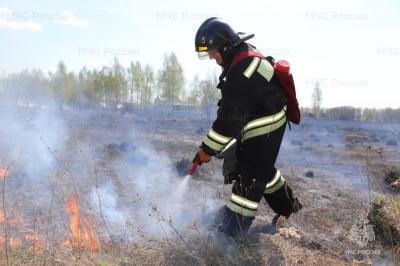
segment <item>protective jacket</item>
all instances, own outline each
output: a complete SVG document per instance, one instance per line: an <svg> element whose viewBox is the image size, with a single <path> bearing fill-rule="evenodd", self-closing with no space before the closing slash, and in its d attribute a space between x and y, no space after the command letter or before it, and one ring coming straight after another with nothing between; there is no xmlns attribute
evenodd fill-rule
<svg viewBox="0 0 400 266"><path fill-rule="evenodd" d="M205 151L212 156L218 153L234 138L238 140L240 150L239 159L245 168L252 168L243 170L253 172L252 175L259 175L257 172L259 168L263 168L264 159L271 151L266 150L265 136L278 129L286 124L285 107L286 97L285 93L275 75L273 65L269 61L254 57L249 57L241 61L230 70L227 76L225 76L225 70L229 68L230 59L224 66L224 70L220 78L220 86L222 96L217 114L217 118L214 122L212 127L203 141L202 146ZM236 52L232 53L231 57L243 50L253 49L250 45L243 43L240 47L236 48Z"/></svg>

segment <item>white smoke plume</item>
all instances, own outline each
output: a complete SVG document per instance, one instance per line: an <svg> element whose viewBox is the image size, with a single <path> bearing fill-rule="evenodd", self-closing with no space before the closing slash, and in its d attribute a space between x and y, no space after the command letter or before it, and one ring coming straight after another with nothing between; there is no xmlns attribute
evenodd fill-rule
<svg viewBox="0 0 400 266"><path fill-rule="evenodd" d="M117 187L109 183L105 183L98 189L101 202L103 206L103 214L108 222L115 225L125 222L137 230L147 235L159 235L167 232L174 228L184 234L188 225L194 222L198 225L198 230L204 230L203 225L210 222L207 217L224 203L215 198L215 189L206 185L178 175L173 163L166 153L158 151L151 145L143 132L135 130L127 136L129 144L123 157L114 163L114 168L117 172L119 185L124 187ZM97 206L95 195L92 191L92 202ZM122 195L118 197L116 190Z"/></svg>
<svg viewBox="0 0 400 266"><path fill-rule="evenodd" d="M125 226L126 222L127 222L126 217L122 210L120 210L117 203L117 199L118 195L116 194L115 189L113 184L109 182L98 188L93 188L90 194L90 201L94 209L98 211L98 215L103 215L107 222L112 226L116 226L121 227Z"/></svg>
<svg viewBox="0 0 400 266"><path fill-rule="evenodd" d="M20 108L14 105L2 103L0 109L1 124L0 129L0 139L1 159L5 164L14 162L17 168L24 172L27 177L34 179L42 179L50 168L55 167L57 155L62 153L67 135L67 128L61 115L56 109L48 110L40 108Z"/></svg>

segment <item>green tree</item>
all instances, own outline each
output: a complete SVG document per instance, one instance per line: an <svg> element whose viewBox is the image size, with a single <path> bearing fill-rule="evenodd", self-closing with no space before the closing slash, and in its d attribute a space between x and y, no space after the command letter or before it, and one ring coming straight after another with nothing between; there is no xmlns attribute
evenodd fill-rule
<svg viewBox="0 0 400 266"><path fill-rule="evenodd" d="M117 58L115 56L114 61L114 63L113 63L111 75L108 76L110 86L106 89L109 89L113 98L113 101L115 104L124 103L126 102L126 91L127 81L125 77L125 72L124 68L119 62Z"/></svg>
<svg viewBox="0 0 400 266"><path fill-rule="evenodd" d="M195 75L193 79L190 84L190 90L188 98L186 99L188 104L196 105L196 106L200 104L199 94L198 89L199 91L199 85L200 81L198 75Z"/></svg>
<svg viewBox="0 0 400 266"><path fill-rule="evenodd" d="M102 71L98 71L95 69L90 76L90 86L91 94L93 95L93 99L97 104L104 105L106 100L105 96L104 85L104 80L103 73Z"/></svg>
<svg viewBox="0 0 400 266"><path fill-rule="evenodd" d="M151 102L153 95L153 90L155 83L155 78L154 71L151 66L147 65L146 64L144 71L144 75L143 90L141 94L141 104L148 104Z"/></svg>
<svg viewBox="0 0 400 266"><path fill-rule="evenodd" d="M57 66L57 70L55 74L52 77L51 83L54 91L61 101L61 103L69 103L72 101L73 97L72 89L73 85L74 74L72 73L68 73L67 70L66 65L61 61L60 61Z"/></svg>
<svg viewBox="0 0 400 266"><path fill-rule="evenodd" d="M177 56L173 53L168 54L164 55L164 61L161 69L158 75L158 85L160 88L162 93L161 97L165 100L172 103L173 102L180 101L182 96L184 84L185 81L182 67L178 61Z"/></svg>
<svg viewBox="0 0 400 266"><path fill-rule="evenodd" d="M137 96L136 97L136 104L138 104L139 105L142 98L142 94L144 85L144 73L140 62L136 61L134 64L132 61L129 70L130 78L129 76L130 82L130 98L132 103L133 101L133 95Z"/></svg>
<svg viewBox="0 0 400 266"><path fill-rule="evenodd" d="M83 67L79 72L77 76L77 84L78 90L80 95L87 98L88 99L94 100L94 97L93 92L91 89L90 83L91 77L91 72L85 67Z"/></svg>
<svg viewBox="0 0 400 266"><path fill-rule="evenodd" d="M212 112L214 109L220 96L220 92L216 87L218 83L218 79L215 74L207 76L209 77L201 81L196 75L192 83L194 89L194 93L197 102L200 102L202 110L204 111L208 120L212 119L211 118Z"/></svg>

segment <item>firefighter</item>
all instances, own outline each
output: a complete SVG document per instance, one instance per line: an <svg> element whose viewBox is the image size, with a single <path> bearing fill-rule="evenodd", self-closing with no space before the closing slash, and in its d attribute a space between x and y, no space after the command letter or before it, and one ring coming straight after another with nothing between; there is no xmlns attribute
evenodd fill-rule
<svg viewBox="0 0 400 266"><path fill-rule="evenodd" d="M286 95L274 73L273 58L262 59L257 57L248 57L232 65L235 56L244 51L255 50L254 46L245 42L255 34L246 34L234 31L229 25L220 19L214 17L208 19L201 24L195 36L195 49L200 59L212 59L223 68L217 88L221 90L222 97L218 104L217 117L194 158L193 162L205 163L209 162L213 156L219 156L224 149L224 159L223 172L226 185L233 183L232 192L229 202L223 208L221 222L218 227L219 230L233 237L246 234L256 214L260 202L263 197L274 212L287 218L293 213L300 209L301 205L297 198L293 197L292 191L282 174L275 166L276 161L287 123L286 110Z"/></svg>

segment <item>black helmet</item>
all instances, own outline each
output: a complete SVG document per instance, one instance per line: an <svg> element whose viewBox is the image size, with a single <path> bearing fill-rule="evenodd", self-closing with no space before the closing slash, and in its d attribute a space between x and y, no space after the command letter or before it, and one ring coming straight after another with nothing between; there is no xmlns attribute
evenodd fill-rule
<svg viewBox="0 0 400 266"><path fill-rule="evenodd" d="M245 34L241 32L235 32L229 25L218 18L212 17L203 22L197 31L195 39L195 49L200 59L207 58L209 51L218 51L222 52L227 50L229 48L234 47L247 40L255 36L252 34Z"/></svg>

